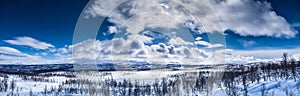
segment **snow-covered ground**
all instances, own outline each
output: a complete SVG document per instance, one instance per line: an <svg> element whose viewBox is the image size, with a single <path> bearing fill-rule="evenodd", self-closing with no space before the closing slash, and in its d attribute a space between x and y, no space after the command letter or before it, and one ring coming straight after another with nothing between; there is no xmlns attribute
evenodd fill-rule
<svg viewBox="0 0 300 96"><path fill-rule="evenodd" d="M27 73L18 74L4 73L0 73L0 96L45 96L97 96L114 96L129 95L140 96L140 95L147 96L159 96L163 95L174 96L204 96L208 95L219 96L245 96L247 93L247 96L300 96L300 70L296 68L290 68L294 70L286 68L279 68L281 67L270 69L250 66L230 65L223 70L219 69L218 70L203 68L195 70L195 68L191 69L172 70L166 69L162 69L138 71L137 70L129 71L94 71L96 70L88 71L60 71L44 72L35 74Z"/></svg>
<svg viewBox="0 0 300 96"><path fill-rule="evenodd" d="M286 80L268 81L264 81L257 84L257 82L249 85L248 90L250 96L262 96L262 94L266 95L267 96L300 96L300 80L298 79L296 80L292 79L288 79Z"/></svg>

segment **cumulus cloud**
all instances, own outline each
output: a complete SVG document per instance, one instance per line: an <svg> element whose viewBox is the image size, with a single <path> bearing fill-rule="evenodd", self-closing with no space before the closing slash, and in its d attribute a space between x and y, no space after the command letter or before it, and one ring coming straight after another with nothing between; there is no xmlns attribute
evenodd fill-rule
<svg viewBox="0 0 300 96"><path fill-rule="evenodd" d="M108 0L96 0L92 6L86 10L87 16L93 17L100 16L108 16L110 22L117 24L119 26L127 28L127 32L135 33L139 32L147 28L178 28L178 26L184 26L196 31L200 32L204 32L224 31L228 29L234 30L234 32L243 36L251 35L254 36L262 36L285 37L287 38L295 36L297 32L291 28L290 24L282 17L276 14L276 12L272 10L271 4L266 1L240 0L174 0L170 1L162 0Z"/></svg>
<svg viewBox="0 0 300 96"><path fill-rule="evenodd" d="M236 50L230 49L226 49L224 50L225 52L225 61L228 65L228 63L235 64L245 64L250 63L265 62L275 62L279 61L279 58L260 58L255 56L254 54L259 54L257 53L253 53L252 55L238 54L234 51Z"/></svg>
<svg viewBox="0 0 300 96"><path fill-rule="evenodd" d="M247 35L256 36L262 36L281 37L285 37L287 38L295 36L297 32L291 28L290 24L282 17L276 14L276 12L272 10L271 4L265 1L242 0L208 0L208 2L199 2L199 0L191 0L187 3L181 0L176 0L188 8L192 10L198 17L202 18L200 22L202 23L207 31L211 31L218 30L219 27L216 24L220 23L222 31L229 29L234 30L234 32L243 36L249 36ZM210 7L212 11L208 11L204 9L210 10L209 7ZM198 7L203 6L205 7Z"/></svg>
<svg viewBox="0 0 300 96"><path fill-rule="evenodd" d="M100 50L102 46L100 45L101 43L99 41L95 40L85 40L87 41L80 42L76 44L70 46L70 50L72 50L73 55L74 59L79 60L94 60L100 56L101 55L103 54L99 54L99 50Z"/></svg>
<svg viewBox="0 0 300 96"><path fill-rule="evenodd" d="M109 26L108 29L109 32L112 33L117 33L118 31L117 27L115 26Z"/></svg>
<svg viewBox="0 0 300 96"><path fill-rule="evenodd" d="M212 52L207 51L202 49L199 49L195 47L181 46L167 45L163 43L147 45L144 44L142 40L138 39L131 39L116 38L107 41L91 40L87 40L70 46L69 50L73 50L72 52L75 63L92 63L111 62L124 63L129 62L127 63L138 62L146 62L151 64L155 63L156 64L168 64L172 63L189 64L214 64L217 62L213 62L211 58L215 58ZM225 59L224 57L219 59Z"/></svg>
<svg viewBox="0 0 300 96"><path fill-rule="evenodd" d="M254 54L244 55L248 53L239 52L240 55L236 55L235 51L225 50L231 53L227 57L223 57L222 55L224 51L220 50L215 51L215 52L197 48L193 47L181 46L167 45L163 43L149 45L145 45L142 41L125 39L121 38L115 38L112 40L105 41L93 40L88 40L84 41L68 46L61 48L56 49L54 53L58 53L57 57L52 59L46 58L40 56L30 55L22 52L16 49L8 47L0 47L0 54L1 59L0 63L5 64L43 64L66 63L88 63L90 64L106 62L116 62L120 63L143 62L161 64L179 63L180 64L209 64L224 63L223 60L227 59L227 63L233 62L236 63L243 63L256 62L261 61L266 59L259 59L252 56ZM297 54L294 56L298 56Z"/></svg>
<svg viewBox="0 0 300 96"><path fill-rule="evenodd" d="M135 34L133 35L129 35L128 38L129 39L132 41L133 40L138 40L144 43L150 44L153 42L151 41L155 39L154 38L147 36L139 34Z"/></svg>
<svg viewBox="0 0 300 96"><path fill-rule="evenodd" d="M109 17L109 21L118 25L119 26L127 28L126 32L127 31L131 33L137 33L144 30L146 28L177 28L179 24L189 20L192 15L189 11L185 10L184 9L183 7L176 3L162 0L146 0L142 1L138 0L112 0L108 1L104 0L97 0L87 11L86 9L87 16L91 16L94 17L99 16L103 16L103 17L107 16ZM175 9L180 7L180 10Z"/></svg>
<svg viewBox="0 0 300 96"><path fill-rule="evenodd" d="M44 42L37 40L33 38L24 36L25 37L15 37L15 40L4 40L4 42L6 42L10 44L16 45L20 45L27 46L37 49L44 50L51 48L55 47L54 46L54 45Z"/></svg>
<svg viewBox="0 0 300 96"><path fill-rule="evenodd" d="M239 64L255 63L260 62L270 62L270 61L274 62L275 61L273 60L278 61L278 59L265 59L257 58L253 56L245 56L237 55L233 55L231 56L227 56L226 59L226 63Z"/></svg>
<svg viewBox="0 0 300 96"><path fill-rule="evenodd" d="M114 23L116 26L109 26L109 32L114 33L125 32L124 37L126 38L116 38L107 41L89 40L72 45L69 49L73 49L73 56L78 59L102 60L113 59L119 61L128 61L133 60L146 62L174 62L197 63L201 62L208 63L217 63L212 61L212 58L218 58L221 60L225 58L217 54L226 54L229 60L233 62L247 62L262 61L266 59L257 59L261 57L271 57L276 55L274 54L271 56L256 56L257 54L262 53L263 50L248 51L236 50L230 53L223 52L229 50L215 50L215 52L208 52L205 50L186 47L194 44L181 38L182 37L171 37L167 45L163 43L148 45L146 44L151 44L154 39L159 37L153 37L145 36L142 32L147 33L147 29L158 29L162 28L169 29L176 29L186 27L195 32L203 33L204 32L223 32L229 29L242 36L267 36L280 38L281 37L289 38L294 37L297 33L287 21L273 11L270 3L266 1L240 0L108 0L95 0L91 6L85 11L85 15L89 18L98 17L108 17L109 22ZM207 48L217 48L225 46L217 43L213 44L202 40L202 37L196 37L194 43L195 44L204 46ZM249 47L251 46L256 43L251 41L243 42L244 47Z"/></svg>
<svg viewBox="0 0 300 96"><path fill-rule="evenodd" d="M220 17L220 21L222 24L223 29L231 29L235 31L237 33L244 36L248 35L257 36L264 36L285 37L291 37L295 36L296 32L296 31L292 29L289 23L283 17L276 14L276 12L271 10L271 4L265 1L242 0L241 0L226 0L222 2L212 3L212 5L215 10L217 15Z"/></svg>
<svg viewBox="0 0 300 96"><path fill-rule="evenodd" d="M192 42L188 42L188 41L181 39L183 38L177 37L173 37L175 38L171 38L169 42L170 44L175 45L193 45L193 43Z"/></svg>
<svg viewBox="0 0 300 96"><path fill-rule="evenodd" d="M209 62L212 54L206 51L201 49L184 46L179 46L175 47L174 45L167 45L163 43L147 45L146 46L144 41L140 39L133 39L115 38L111 40L102 41L96 40L86 40L72 45L66 46L62 48L57 48L53 51L47 51L46 55L47 54L54 54L54 57L50 58L46 58L41 55L45 53L31 55L10 47L0 47L0 56L1 60L0 63L5 64L44 64L65 63L77 63L90 64L106 62L130 63L135 62L143 62L161 64L179 63L182 64L211 64Z"/></svg>
<svg viewBox="0 0 300 96"><path fill-rule="evenodd" d="M69 47L68 49L72 50L71 53L75 61L82 63L80 62L94 62L104 60L108 60L112 61L112 59L115 61L124 61L124 59L128 60L130 56L144 53L141 51L145 50L143 41L135 40L126 40L122 38L113 38L115 39L105 41L93 40L88 40L81 42L75 44L70 46Z"/></svg>
<svg viewBox="0 0 300 96"><path fill-rule="evenodd" d="M100 56L96 55L95 59L100 57L107 58L118 57L114 59L131 60L136 60L140 61L145 60L149 60L149 62L154 62L158 61L163 62L203 62L207 63L211 61L211 58L226 58L221 56L216 56L216 54L223 54L226 50L214 50L217 52L208 52L204 50L185 46L194 45L192 43L179 37L172 37L169 41L169 45L161 43L149 46L144 44L149 44L156 38L145 36L141 33L148 29L157 29L161 28L170 29L176 29L186 27L195 32L203 33L204 32L223 32L229 29L242 36L265 36L281 38L282 37L289 38L294 37L297 33L293 28L296 24L290 25L284 18L273 11L270 3L266 1L240 0L108 0L95 0L93 4L85 11L88 18L100 16L101 17L108 17L109 22L116 24L116 26L109 26L109 33L119 33L121 28L125 33L127 39L120 38L116 38L110 41L92 41L97 43L95 47L78 50L84 53L90 53L85 51L93 49L98 51L92 51L103 55ZM281 56L282 52L281 49L275 49L270 52L265 52L272 55L262 54L266 50L253 50L251 51L235 50L229 53L224 53L227 55L228 59L234 62L247 62L262 61L267 59L257 59L266 57L271 58L274 56ZM225 46L217 43L213 44L202 40L202 37L196 37L194 43L195 44L204 46L207 48L217 48ZM256 42L248 41L243 42L244 47L251 47ZM96 46L104 46L105 44L106 48L98 47ZM183 46L175 46L177 45L185 45ZM82 57L86 55L78 55ZM89 57L93 57L95 55L91 56L87 55ZM138 55L139 58L134 58ZM261 54L258 57L257 54Z"/></svg>

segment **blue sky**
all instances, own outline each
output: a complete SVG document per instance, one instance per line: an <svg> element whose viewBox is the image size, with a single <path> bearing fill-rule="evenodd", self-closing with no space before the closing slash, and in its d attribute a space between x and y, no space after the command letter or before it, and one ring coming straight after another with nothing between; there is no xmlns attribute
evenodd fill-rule
<svg viewBox="0 0 300 96"><path fill-rule="evenodd" d="M104 17L105 9L97 9L97 7L90 7L87 11L83 9L88 2L88 0L21 0L2 0L0 4L0 54L3 58L1 63L5 63L12 60L14 53L19 60L19 57L28 57L32 56L43 63L60 63L65 61L54 60L64 58L70 60L70 49L77 44L72 44L73 36L76 23L82 11L86 11L88 19L99 17ZM299 1L289 0L252 1L248 0L244 2L237 0L228 0L228 2L217 2L212 1L212 6L218 16L223 27L219 32L225 33L226 45L226 49L233 50L231 58L240 59L236 62L247 62L249 58L253 61L273 60L279 57L282 52L294 52L290 55L298 59L300 55L297 50L300 46L300 36L298 33L300 29L300 10ZM131 36L139 36L142 34L148 34L141 38L145 40L141 42L148 46L154 45L161 46L165 46L170 49L171 42L171 38L176 38L176 42L181 41L176 36L165 40L166 37L155 38L160 35L153 32L140 32L149 30L147 29L162 31L161 26L169 31L180 30L183 28L174 28L173 22L165 21L170 22L165 24L157 26L146 26L142 29L140 29L126 25L122 27L122 20L129 20L131 16L139 13L140 9L143 11L148 9L138 6L135 10L130 4L127 6L121 5L114 10L125 9L129 6L133 11L126 11L122 13L117 13L120 11L113 11L107 16L99 30L96 42L102 42L100 46L109 47L103 43L105 41L113 41L112 38L117 34L126 34L125 42L131 42ZM190 29L196 28L196 22L193 27L187 26L190 32L192 32L194 38L187 38L192 40L200 36L204 42L196 46L208 47L214 45L207 43L209 41L206 35L212 33L209 31L217 31L213 28L207 28L206 32L199 32ZM269 50L264 52L278 52L275 54L257 56L257 53L265 49ZM91 6L95 5L102 6L103 2L110 2L108 1L99 0L91 4ZM165 8L169 8L171 3L166 1L159 4ZM137 35L133 32L127 32L123 29L138 30L139 33ZM10 63L31 63L24 60L27 58L23 58L17 62ZM184 20L190 20L189 15L184 15ZM150 22L137 20L136 22L148 23ZM155 17L153 21L159 22L160 20ZM213 25L210 20L206 25ZM149 34L156 34L153 36L149 39ZM156 7L155 3L149 2L154 4L149 7ZM160 42L165 42L165 45L159 45ZM184 38L183 41L190 41ZM240 6L240 10L235 8ZM137 60L144 61L142 58ZM180 8L176 11L182 11ZM110 5L103 5L105 6L110 7ZM181 14L177 15L181 18ZM235 15L237 14L245 14L243 15ZM253 60L250 58L258 58ZM206 20L207 17L202 17ZM162 16L157 18L164 18ZM190 53L194 51L189 50ZM138 11L135 13L131 12Z"/></svg>
<svg viewBox="0 0 300 96"><path fill-rule="evenodd" d="M88 0L75 0L71 2L68 0L47 0L43 1L35 0L2 0L1 3L1 10L0 8L1 15L0 19L1 23L0 22L1 30L1 39L12 39L13 37L24 36L29 36L35 38L39 40L48 42L57 46L58 47L62 47L67 44L71 44L73 32L78 18L81 12ZM2 45L6 43L1 42Z"/></svg>

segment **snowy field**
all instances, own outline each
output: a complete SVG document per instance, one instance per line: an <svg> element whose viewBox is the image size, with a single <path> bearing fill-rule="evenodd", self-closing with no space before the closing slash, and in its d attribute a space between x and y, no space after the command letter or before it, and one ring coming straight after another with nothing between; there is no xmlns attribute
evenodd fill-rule
<svg viewBox="0 0 300 96"><path fill-rule="evenodd" d="M23 72L12 70L7 71L3 70L0 74L0 95L3 96L77 96L112 96L110 95L119 96L160 96L164 95L171 96L194 96L198 95L203 96L209 95L220 96L246 96L244 95L253 96L300 96L300 72L299 67L280 67L280 65L263 65L259 64L245 65L230 65L204 66L191 66L169 65L159 69L157 64L156 67L149 70L141 70L146 68L133 66L137 69L131 70L107 70L103 71L99 70L75 70L70 67L70 65L56 65L34 66L33 65L23 66L15 65L17 66L10 65L12 69L22 67ZM213 74L216 75L223 78L216 78ZM25 68L35 68L33 69L24 69ZM212 82L213 79L216 82ZM47 70L43 72L46 68Z"/></svg>

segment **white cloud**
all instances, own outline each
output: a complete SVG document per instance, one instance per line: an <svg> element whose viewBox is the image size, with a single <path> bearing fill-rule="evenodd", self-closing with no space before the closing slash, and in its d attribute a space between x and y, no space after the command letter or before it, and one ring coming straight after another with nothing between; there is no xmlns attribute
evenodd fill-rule
<svg viewBox="0 0 300 96"><path fill-rule="evenodd" d="M76 60L80 60L84 59L89 60L94 60L100 56L99 51L101 47L105 47L101 46L99 41L95 40L85 40L87 41L80 42L76 44L70 46L70 50L72 50L73 56L74 59ZM106 47L107 47L106 45L105 48Z"/></svg>
<svg viewBox="0 0 300 96"><path fill-rule="evenodd" d="M107 16L109 17L109 21L114 23L118 25L119 26L127 28L127 31L131 33L137 33L142 31L146 28L177 28L179 24L190 19L186 16L190 15L190 12L182 9L180 10L175 9L180 7L177 3L171 2L169 3L173 3L171 5L167 4L162 4L163 0L142 0L144 1L138 0L122 0L124 1L118 0L112 0L108 1L104 0L97 0L87 11L86 9L87 16L93 16L91 17L100 16ZM124 4L119 4L122 3Z"/></svg>
<svg viewBox="0 0 300 96"><path fill-rule="evenodd" d="M295 53L291 55L291 57L297 60L300 60L300 53Z"/></svg>
<svg viewBox="0 0 300 96"><path fill-rule="evenodd" d="M59 53L64 54L69 53L71 51L67 49L69 47L62 47L64 48L59 48L58 51Z"/></svg>
<svg viewBox="0 0 300 96"><path fill-rule="evenodd" d="M40 56L31 55L26 53L24 53L16 49L9 47L0 47L0 55L1 61L0 59L0 64L49 64L57 62L61 60L63 59L55 60L51 60L45 59Z"/></svg>
<svg viewBox="0 0 300 96"><path fill-rule="evenodd" d="M54 45L44 42L37 40L33 38L24 36L25 37L15 37L15 40L5 40L3 41L14 45L22 45L31 47L37 49L45 50L46 49L53 48L54 46Z"/></svg>
<svg viewBox="0 0 300 96"><path fill-rule="evenodd" d="M196 37L195 40L197 41L199 41L203 38L201 37Z"/></svg>
<svg viewBox="0 0 300 96"><path fill-rule="evenodd" d="M28 65L37 64L58 64L71 63L73 62L71 58L66 58L52 59L48 59L38 56L31 55L23 56L16 56L4 55L0 55L1 61L0 59L0 64L24 64Z"/></svg>
<svg viewBox="0 0 300 96"><path fill-rule="evenodd" d="M224 51L225 53L224 57L225 59L225 63L238 64L256 63L259 62L274 62L278 61L278 58L260 58L256 57L253 55L241 55L237 53L235 53L235 50L231 49L225 49Z"/></svg>
<svg viewBox="0 0 300 96"><path fill-rule="evenodd" d="M289 58L295 58L296 60L300 60L300 47L295 47L297 48L290 48L292 49L284 48L272 49L268 48L252 50L241 50L225 49L224 52L225 52L224 55L219 55L220 57L225 59L226 63L239 64L255 63L260 62L278 62L282 60L281 58L283 53L287 52L289 54ZM219 60L224 60L222 59L216 59ZM223 56L225 56L225 57L221 57Z"/></svg>
<svg viewBox="0 0 300 96"><path fill-rule="evenodd" d="M105 41L93 40L88 40L71 45L56 49L51 53L57 53L56 57L52 59L41 57L43 56L32 55L24 53L16 49L9 47L0 47L0 63L5 64L42 64L65 63L70 63L75 61L75 63L80 63L84 62L88 63L115 62L129 63L132 61L138 62L159 63L163 64L166 63L194 64L209 64L224 63L223 60L227 59L226 63L246 63L276 60L280 60L281 55L285 52L291 53L290 56L299 59L300 57L300 47L289 49L266 49L268 48L257 50L231 50L233 49L219 50L212 51L210 50L200 49L188 46L182 46L166 45L163 43L149 45L145 45L145 40L141 39L134 39L114 38L114 39ZM195 41L195 43L204 45L210 48L221 47L224 45L218 44L211 44L205 41ZM225 58L222 54L226 54ZM176 38L179 40L180 38ZM182 42L183 44L186 42Z"/></svg>
<svg viewBox="0 0 300 96"><path fill-rule="evenodd" d="M221 44L213 44L207 47L210 48L216 48L223 47L223 45Z"/></svg>
<svg viewBox="0 0 300 96"><path fill-rule="evenodd" d="M208 48L214 48L223 47L223 45L221 44L212 44L208 42L204 41L195 41L194 43L198 45L202 45L207 47Z"/></svg>
<svg viewBox="0 0 300 96"><path fill-rule="evenodd" d="M238 54L242 56L253 56L257 58L267 58L265 59L279 58L283 55L282 54L286 52L292 54L300 53L300 48L287 49L283 48L276 49L266 48L262 48L264 49L250 50L235 50L234 49L233 54Z"/></svg>
<svg viewBox="0 0 300 96"><path fill-rule="evenodd" d="M194 43L198 45L208 46L212 45L211 44L205 41L195 41Z"/></svg>
<svg viewBox="0 0 300 96"><path fill-rule="evenodd" d="M112 62L125 63L140 62L144 62L162 64L178 63L183 64L210 64L215 63L220 61L212 61L211 57L212 58L217 58L216 56L212 57L214 53L200 49L191 47L184 46L180 46L174 47L174 45L166 45L163 43L149 45L145 45L142 40L138 39L131 39L115 38L112 40L107 41L91 40L87 40L70 46L70 50L73 50L73 57L76 63L91 63ZM225 58L217 57L220 58L225 60Z"/></svg>
<svg viewBox="0 0 300 96"><path fill-rule="evenodd" d="M153 42L151 41L155 39L144 35L136 34L132 34L134 35L129 35L128 38L129 39L132 41L133 40L138 40L144 43L148 43L148 44Z"/></svg>
<svg viewBox="0 0 300 96"><path fill-rule="evenodd" d="M247 63L257 61L261 61L265 59L257 59L250 55L244 55L248 53L245 53L241 55L236 55L235 51L229 51L232 53L226 57L222 56L223 52L222 50L210 51L205 50L191 47L183 46L175 47L172 45L167 46L163 43L155 44L150 46L140 42L143 42L138 39L134 40L126 40L122 38L115 38L112 40L106 41L92 40L88 40L72 45L57 49L55 52L57 57L51 59L36 55L30 55L22 52L16 49L8 47L0 47L0 53L16 55L16 54L20 54L18 56L4 55L0 55L1 59L0 63L5 64L43 64L66 63L87 63L91 64L105 62L115 62L122 63L143 62L165 64L175 63L184 64L210 64L223 63L226 58L228 63L232 62L237 63ZM241 54L241 52L237 54Z"/></svg>
<svg viewBox="0 0 300 96"><path fill-rule="evenodd" d="M295 22L297 23L294 23L290 26L295 27L300 27L300 22Z"/></svg>
<svg viewBox="0 0 300 96"><path fill-rule="evenodd" d="M257 58L252 56L248 56L234 55L230 55L232 56L227 56L226 59L226 63L239 64L255 63L260 62L271 62L269 61L274 62L278 61L278 59L265 59Z"/></svg>
<svg viewBox="0 0 300 96"><path fill-rule="evenodd" d="M111 19L108 20L122 27L126 27L128 32L134 33L138 33L146 28L176 28L180 25L184 25L193 29L200 27L199 32L208 31L206 32L222 31L230 29L239 34L245 36L249 35L256 36L286 37L287 38L295 36L297 32L291 28L290 24L282 17L278 15L273 11L271 9L271 4L265 1L241 0L188 0L190 1L182 0L174 0L170 1L158 0L110 0L96 0L94 4L87 10L86 9L87 16L93 16L91 17L102 16L107 16ZM220 23L223 26L219 26ZM198 17L196 19L195 15ZM201 22L196 22L199 20Z"/></svg>
<svg viewBox="0 0 300 96"><path fill-rule="evenodd" d="M245 36L249 35L254 36L262 36L281 37L285 37L287 38L295 36L297 32L291 28L290 24L282 17L278 15L273 11L271 9L271 4L265 1L242 0L208 0L207 2L204 0L191 0L187 3L182 0L176 0L191 10L199 17L201 22L207 31L211 32L212 31L221 31L217 29L222 29L222 31L229 29L234 30L235 33ZM218 22L220 22L221 26L217 26Z"/></svg>
<svg viewBox="0 0 300 96"><path fill-rule="evenodd" d="M181 39L183 38L177 37L173 37L175 38L171 38L169 42L170 44L175 45L193 45L193 43L192 42L188 42L188 41Z"/></svg>
<svg viewBox="0 0 300 96"><path fill-rule="evenodd" d="M22 53L18 50L10 47L0 47L0 53L9 54L15 55L16 54L20 54Z"/></svg>
<svg viewBox="0 0 300 96"><path fill-rule="evenodd" d="M231 29L238 33L239 34L244 36L248 35L257 36L264 36L285 37L291 37L295 36L296 32L296 31L292 29L289 23L282 17L278 15L273 11L271 11L271 4L264 1L242 0L229 0L222 2L217 4L217 3L213 4L214 7L216 11L216 13L220 18L220 20L222 24L223 29Z"/></svg>
<svg viewBox="0 0 300 96"><path fill-rule="evenodd" d="M108 29L109 32L112 33L117 33L118 31L117 27L115 26L109 26Z"/></svg>
<svg viewBox="0 0 300 96"><path fill-rule="evenodd" d="M165 59L164 55L168 54L168 49L169 47L163 44L157 45L157 47L153 47L146 45L139 39L131 40L133 39L128 39L126 40L122 38L115 38L112 40L107 41L91 40L87 40L70 46L70 50L74 50L72 52L75 62L80 63L100 63L104 61L124 63L132 61L137 62L160 62ZM164 49L164 52L160 51Z"/></svg>
<svg viewBox="0 0 300 96"><path fill-rule="evenodd" d="M38 40L34 39L30 37L16 37L16 40L4 40L5 42L16 45L20 45L29 46L36 49L43 49L41 50L36 50L36 52L31 54L26 53L14 48L3 46L0 47L0 55L1 61L0 59L0 64L44 64L54 64L71 63L74 61L69 57L71 57L71 53L69 48L70 47L66 46L62 48L57 48L59 49L54 48L54 46L45 42L42 42ZM53 57L49 57L47 56L51 56L51 54L55 55ZM43 50L45 49L50 49L48 50ZM46 56L48 57L44 57L45 56Z"/></svg>
<svg viewBox="0 0 300 96"><path fill-rule="evenodd" d="M248 41L244 40L240 42L244 45L242 46L245 47L245 48L253 46L253 45L257 43L254 41Z"/></svg>
<svg viewBox="0 0 300 96"><path fill-rule="evenodd" d="M105 41L105 45L103 41L94 41L99 43L100 46L113 44L114 47L99 48L98 50L103 58L110 58L114 57L118 59L127 60L133 60L129 58L141 61L146 60L153 62L159 61L160 62L176 62L183 61L196 63L194 62L216 63L211 61L211 58L226 58L221 56L215 57L211 54L223 54L222 51L215 52L206 52L205 50L197 49L198 50L186 46L194 44L179 37L174 37L169 40L170 46L161 43L156 45L148 46L142 43L151 43L154 38L150 38L139 34L148 28L167 28L165 29L187 27L194 31L201 32L216 32L214 31L222 32L228 29L232 30L236 33L243 36L258 36L283 37L287 38L294 37L297 33L285 19L274 12L269 2L263 1L241 0L168 0L170 1L161 0L96 0L86 12L88 17L104 16L108 16L110 22L117 24L109 29L111 33L116 33L120 31L118 28L124 28L126 33L127 39L117 39L110 41ZM251 52L237 50L229 54L225 53L230 56L227 58L236 62L246 62L263 61L266 59L257 59L265 56L252 56ZM194 43L199 45L203 45L207 48L217 48L225 46L220 44L212 44L202 40L199 36ZM244 47L249 47L256 43L250 40L249 42L243 42ZM175 47L172 45L185 45L180 47ZM259 50L254 51L254 53L258 54ZM143 54L136 58L137 54ZM197 59L193 58L186 58L189 57L197 57ZM139 45L133 48L132 45ZM112 56L105 56L110 53ZM272 53L272 57L276 55Z"/></svg>
<svg viewBox="0 0 300 96"><path fill-rule="evenodd" d="M167 28L165 29L187 27L194 31L201 32L213 32L217 31L222 32L228 29L232 30L236 33L243 36L258 36L283 37L287 38L294 37L297 33L292 27L298 26L296 24L290 25L285 19L272 10L271 4L265 1L241 0L168 0L170 1L161 0L96 0L86 12L88 17L104 16L108 16L110 22L114 23L117 25L109 29L111 33L115 33L120 30L115 28L124 28L128 36L127 40L123 39L108 41L93 41L99 43L100 46L113 44L110 42L115 42L114 47L99 48L100 54L106 54L110 53L114 56L109 57L107 56L101 56L107 58L117 57L117 59L128 60L138 54L147 54L142 56L145 59L137 58L133 59L138 61L149 60L152 62L170 62L168 61L177 62L181 61L192 62L210 62L212 58L226 58L224 57L213 57L214 52L207 52L204 50L185 47L186 46L194 44L179 37L170 38L170 46L161 43L156 45L147 46L142 43L150 43L155 38L151 38L139 34L148 28ZM272 50L235 50L230 53L226 53L229 61L236 62L246 62L265 61L273 58L277 58L286 50L290 53L297 52L293 49L270 49ZM208 48L215 48L222 47L225 45L219 44L212 44L203 40L199 36L194 43L200 45L206 46ZM243 41L243 47L250 47L256 43L252 41ZM129 46L133 43L141 47L138 48ZM223 54L221 50L217 50L216 54ZM185 45L185 46L177 47L171 45ZM188 58L185 57L196 57L202 59ZM298 56L297 54L293 54L293 56Z"/></svg>
<svg viewBox="0 0 300 96"><path fill-rule="evenodd" d="M72 45L61 48L56 49L56 51L51 53L46 54L53 54L57 57L47 58L42 56L38 56L41 54L34 55L30 55L22 52L16 49L8 47L0 47L0 59L1 57L0 63L3 64L45 64L66 63L86 63L91 64L105 62L116 62L121 63L144 62L162 64L178 63L181 64L212 64L217 62L213 61L212 60L213 53L201 49L184 46L175 47L172 45L167 46L163 42L156 45L145 45L141 41L137 41L140 39L132 40L126 40L122 38L115 38L112 40L106 41L92 40L88 40Z"/></svg>

